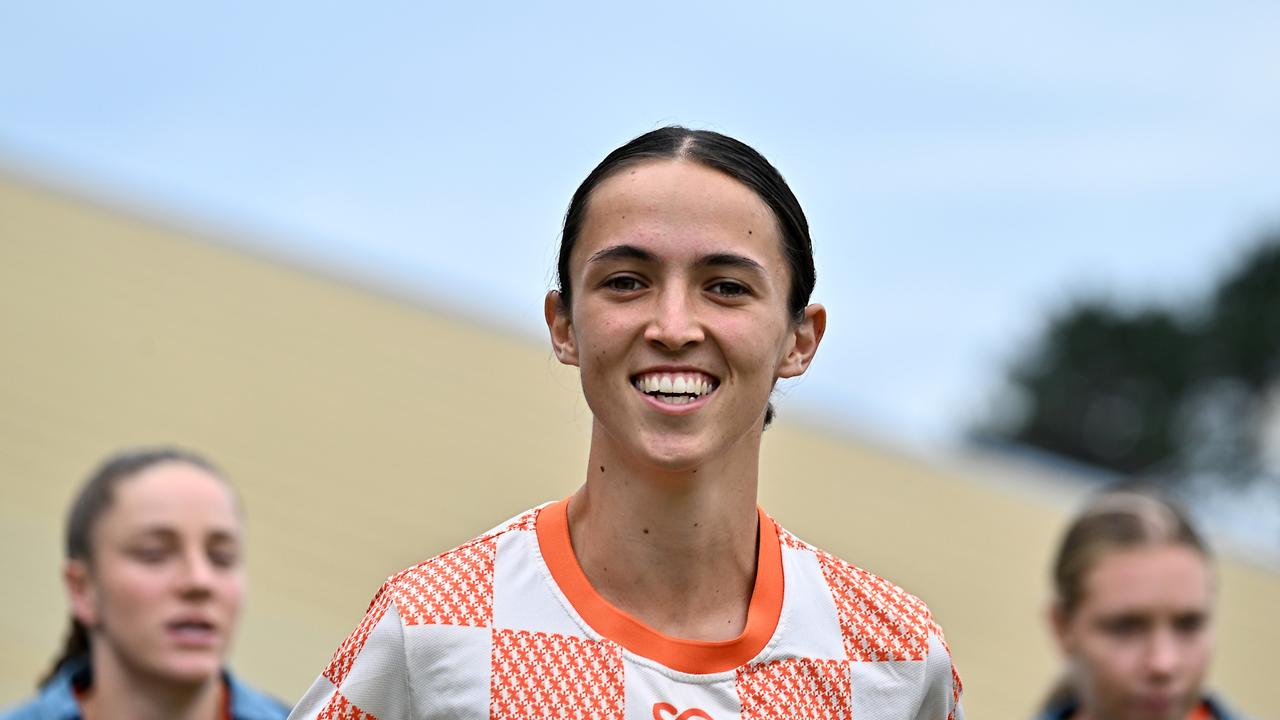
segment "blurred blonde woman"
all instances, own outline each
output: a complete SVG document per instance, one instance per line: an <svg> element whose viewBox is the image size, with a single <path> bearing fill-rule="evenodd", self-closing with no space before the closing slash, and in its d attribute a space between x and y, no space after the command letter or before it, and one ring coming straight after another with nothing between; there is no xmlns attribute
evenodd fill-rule
<svg viewBox="0 0 1280 720"><path fill-rule="evenodd" d="M1055 596L1050 611L1051 627L1067 666L1067 673L1051 694L1037 720L1225 720L1236 717L1203 689L1213 647L1214 575L1209 550L1184 513L1171 502L1146 492L1126 491L1104 493L1089 504L1067 529L1053 567Z"/></svg>
<svg viewBox="0 0 1280 720"><path fill-rule="evenodd" d="M72 614L66 646L34 699L0 716L4 720L280 720L288 708L240 683L224 667L244 595L242 520L235 496L221 474L206 460L185 450L161 449L124 452L105 461L90 478L73 501L66 530L66 559L63 574Z"/></svg>

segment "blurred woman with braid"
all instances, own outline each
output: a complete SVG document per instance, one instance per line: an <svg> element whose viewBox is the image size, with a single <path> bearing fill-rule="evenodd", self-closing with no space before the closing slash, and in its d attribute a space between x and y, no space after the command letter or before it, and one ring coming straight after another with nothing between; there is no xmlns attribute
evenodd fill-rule
<svg viewBox="0 0 1280 720"><path fill-rule="evenodd" d="M2 720L278 720L288 714L285 706L241 684L224 667L244 594L242 519L236 496L222 475L207 460L184 450L160 449L125 452L108 459L89 479L71 505L66 532L66 558L63 574L72 616L66 647L45 679L36 698L0 716Z"/></svg>

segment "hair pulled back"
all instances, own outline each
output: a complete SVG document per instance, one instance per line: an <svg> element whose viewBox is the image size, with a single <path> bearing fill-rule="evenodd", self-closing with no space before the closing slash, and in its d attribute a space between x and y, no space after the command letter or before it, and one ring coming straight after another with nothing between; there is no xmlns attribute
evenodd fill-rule
<svg viewBox="0 0 1280 720"><path fill-rule="evenodd" d="M1104 556L1115 551L1158 545L1182 545L1190 548L1206 558L1210 556L1208 547L1194 528L1184 511L1169 499L1147 491L1126 490L1106 492L1095 498L1072 522L1064 536L1053 566L1055 601L1062 612L1068 616L1078 608L1083 599L1085 578Z"/></svg>
<svg viewBox="0 0 1280 720"><path fill-rule="evenodd" d="M751 189L771 210L777 224L783 254L789 269L788 311L796 319L802 316L816 282L816 275L809 226L799 202L779 171L755 149L736 139L713 131L689 129L679 126L667 126L641 135L611 152L595 167L576 190L566 213L558 256L557 284L562 307L571 308L570 257L579 237L593 191L605 180L625 169L645 161L663 159L695 162L724 173Z"/></svg>
<svg viewBox="0 0 1280 720"><path fill-rule="evenodd" d="M809 226L802 207L780 172L760 153L745 143L715 131L691 129L679 126L667 126L640 135L607 155L588 175L576 190L565 215L557 265L557 288L562 309L568 312L572 307L570 258L579 238L593 192L602 182L623 170L640 163L653 160L673 160L695 162L723 173L751 189L770 209L774 217L789 275L787 306L793 322L801 319L816 283L816 274ZM764 426L768 426L776 413L771 402L766 411Z"/></svg>
<svg viewBox="0 0 1280 720"><path fill-rule="evenodd" d="M210 461L192 451L176 448L136 448L122 451L105 459L89 477L75 497L68 513L65 534L65 559L91 563L93 559L93 529L113 503L116 489L121 483L156 465L171 462L180 462L200 468L219 478L224 476ZM73 616L63 649L51 669L39 682L42 687L55 677L67 664L87 656L90 650L89 630Z"/></svg>
<svg viewBox="0 0 1280 720"><path fill-rule="evenodd" d="M1094 498L1069 525L1058 550L1052 569L1054 604L1063 618L1069 618L1079 607L1084 599L1086 577L1107 554L1125 550L1164 545L1182 546L1192 549L1208 561L1212 557L1209 548L1191 523L1186 513L1171 499L1145 489L1109 490ZM1055 684L1044 703L1045 708L1051 707L1075 696L1076 692L1069 678L1064 677Z"/></svg>

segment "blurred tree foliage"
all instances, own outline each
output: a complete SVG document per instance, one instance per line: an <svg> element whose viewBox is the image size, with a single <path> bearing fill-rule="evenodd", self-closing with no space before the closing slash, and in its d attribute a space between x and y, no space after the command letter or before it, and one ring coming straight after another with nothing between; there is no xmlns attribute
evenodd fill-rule
<svg viewBox="0 0 1280 720"><path fill-rule="evenodd" d="M1131 476L1167 481L1194 477L1242 481L1277 472L1268 462L1264 434L1280 422L1280 229L1264 237L1214 288L1207 297L1178 308L1125 309L1102 299L1079 301L1050 318L1034 348L1009 369L1006 401L999 405L994 419L978 433L1022 444Z"/></svg>

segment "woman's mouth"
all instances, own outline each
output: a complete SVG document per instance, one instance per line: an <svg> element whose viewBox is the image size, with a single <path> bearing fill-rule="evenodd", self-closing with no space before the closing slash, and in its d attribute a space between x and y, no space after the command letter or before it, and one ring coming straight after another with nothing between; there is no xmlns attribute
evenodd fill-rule
<svg viewBox="0 0 1280 720"><path fill-rule="evenodd" d="M632 385L640 392L664 404L674 406L686 405L697 401L713 393L719 387L719 381L714 377L704 373L693 371L683 372L645 372L632 377Z"/></svg>
<svg viewBox="0 0 1280 720"><path fill-rule="evenodd" d="M215 645L219 639L219 634L216 627L213 623L200 619L193 618L174 621L166 624L166 630L170 638L180 645L204 647Z"/></svg>

